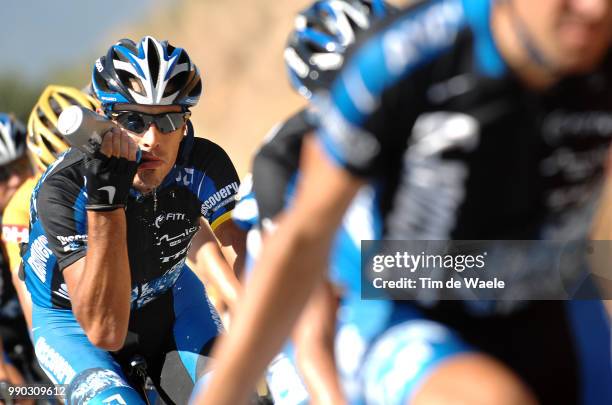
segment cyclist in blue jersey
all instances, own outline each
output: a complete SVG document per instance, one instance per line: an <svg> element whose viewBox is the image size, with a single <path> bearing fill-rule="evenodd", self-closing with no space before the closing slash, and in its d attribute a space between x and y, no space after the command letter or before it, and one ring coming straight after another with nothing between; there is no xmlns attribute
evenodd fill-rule
<svg viewBox="0 0 612 405"><path fill-rule="evenodd" d="M202 90L202 82L199 71L185 50L148 36L137 43L127 39L120 40L95 62L92 77L93 90L106 116L118 125L105 134L100 149L90 156L72 148L50 165L32 193L29 247L23 256L26 284L32 296L33 337L36 354L42 368L53 382L67 385L67 402L71 404L144 403L142 392L138 392L137 377L129 374L129 363L137 355L145 359L148 371L164 403L185 403L196 379L207 371L209 352L222 327L217 314L208 301L204 287L196 275L201 271L199 265L192 270L184 264L190 247L208 250L204 264L231 270L216 239L241 256L242 234L229 220L239 184L233 164L223 149L209 140L195 137L189 120L191 107L197 104ZM192 240L198 231L206 236L194 247ZM135 161L138 149L142 156L140 162Z"/></svg>
<svg viewBox="0 0 612 405"><path fill-rule="evenodd" d="M316 139L305 141L302 154L302 178L293 207L265 246L232 331L215 349L219 355L215 373L200 403L231 404L243 402L249 386L282 343L326 267L334 233L358 189L368 181L376 181L379 193L377 209L384 219L384 238L399 240L586 240L603 180L604 166L612 133L610 126L596 124L609 119L612 111L611 54L612 7L609 1L435 0L415 3L374 32L353 53L333 85L330 101L322 107ZM447 301L412 302L387 301L392 310L368 317L373 340L364 340L363 328L351 332L362 392L354 403L415 404L595 404L612 402L609 327L600 300L570 302L529 300L548 288L558 269L539 266L541 254L526 258L518 286L524 300L486 307ZM241 390L226 388L235 379L249 384ZM577 266L568 270L576 277L587 270ZM515 270L501 266L499 273Z"/></svg>

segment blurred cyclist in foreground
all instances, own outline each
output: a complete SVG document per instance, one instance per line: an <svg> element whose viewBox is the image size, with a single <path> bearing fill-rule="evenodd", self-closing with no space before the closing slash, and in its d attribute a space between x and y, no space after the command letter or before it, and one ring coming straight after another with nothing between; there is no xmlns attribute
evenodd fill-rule
<svg viewBox="0 0 612 405"><path fill-rule="evenodd" d="M201 270L200 265L192 271L184 263L197 230L206 233L198 248L206 251L203 264L231 270L217 242L241 256L241 234L229 220L239 181L233 165L222 148L210 141L195 137L189 120L191 107L197 104L202 90L201 74L184 49L146 36L139 43L124 39L111 46L106 54L96 61L92 74L93 88L104 114L117 125L105 134L100 148L91 156L73 148L56 160L43 175L32 194L30 244L23 257L27 286L32 296L34 345L41 367L55 383L68 384L67 401L74 404L145 403L138 391L140 376L128 375L130 363L137 355L145 360L148 373L164 403L185 403L196 379L206 373L210 348L222 328L217 314L208 301L204 287L194 272Z"/></svg>
<svg viewBox="0 0 612 405"><path fill-rule="evenodd" d="M387 240L586 240L601 187L612 127L596 124L609 119L612 108L610 45L612 25L612 8L609 1L441 0L415 3L374 33L353 54L334 84L329 104L320 107L322 121L315 138L306 140L302 154L303 176L293 208L264 247L233 330L216 348L216 371L200 403L243 404L249 388L280 346L325 270L334 233L358 189L368 181L375 181L379 189L378 207ZM501 266L490 270L502 275L507 271L518 277L512 288L523 299L505 302L390 301L390 310L370 318L375 331L353 328L352 338L362 391L355 403L414 404L589 404L612 403L609 326L600 301L540 301L558 276L555 258L540 250L524 257L519 269ZM500 260L504 258L506 244L493 242ZM570 276L579 276L587 270L577 265ZM241 381L244 385L228 388L232 381Z"/></svg>

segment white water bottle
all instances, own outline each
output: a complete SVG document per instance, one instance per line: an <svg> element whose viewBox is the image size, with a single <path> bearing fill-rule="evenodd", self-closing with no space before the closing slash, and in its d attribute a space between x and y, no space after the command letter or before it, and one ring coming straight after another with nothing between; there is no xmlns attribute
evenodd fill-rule
<svg viewBox="0 0 612 405"><path fill-rule="evenodd" d="M60 114L58 121L57 127L59 131L70 144L70 145L79 149L85 153L92 155L100 146L102 142L102 136L114 127L116 127L115 123L103 116L83 107L74 105L67 108Z"/></svg>

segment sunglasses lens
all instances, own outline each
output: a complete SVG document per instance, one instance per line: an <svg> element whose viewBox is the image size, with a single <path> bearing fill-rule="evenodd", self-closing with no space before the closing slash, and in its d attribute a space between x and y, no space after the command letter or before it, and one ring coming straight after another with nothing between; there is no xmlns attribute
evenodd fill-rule
<svg viewBox="0 0 612 405"><path fill-rule="evenodd" d="M156 127L163 133L169 133L178 129L185 123L189 116L189 113L180 112L168 113L156 115L152 115L136 112L123 112L119 113L115 113L114 118L121 126L129 131L137 134L141 134L146 131L154 121Z"/></svg>
<svg viewBox="0 0 612 405"><path fill-rule="evenodd" d="M184 113L168 113L157 117L156 124L160 131L164 133L168 133L176 130L182 126L185 122Z"/></svg>
<svg viewBox="0 0 612 405"><path fill-rule="evenodd" d="M118 116L117 120L120 125L126 129L131 132L138 133L142 133L146 128L146 124L143 116L137 113L125 113Z"/></svg>

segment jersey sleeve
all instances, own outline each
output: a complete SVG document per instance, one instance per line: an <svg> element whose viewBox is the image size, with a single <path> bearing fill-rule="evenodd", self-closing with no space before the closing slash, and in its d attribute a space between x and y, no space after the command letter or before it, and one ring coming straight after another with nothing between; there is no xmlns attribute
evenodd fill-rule
<svg viewBox="0 0 612 405"><path fill-rule="evenodd" d="M242 180L236 199L236 204L232 214L232 219L237 226L244 231L248 231L258 224L259 220L259 215L258 208L253 189L252 174L247 174Z"/></svg>
<svg viewBox="0 0 612 405"><path fill-rule="evenodd" d="M86 254L87 244L87 237L86 190L83 183L71 181L62 176L55 176L47 178L31 202L35 205L36 221L32 223L32 238L37 234L44 235L48 247L56 258L60 271L75 262Z"/></svg>
<svg viewBox="0 0 612 405"><path fill-rule="evenodd" d="M226 221L231 218L231 213L235 205L236 196L240 184L237 172L231 160L225 151L218 145L210 141L201 138L196 140L197 142L194 148L194 152L198 157L198 161L195 167L195 175L200 178L196 192L201 204L201 211L202 215L208 222L213 230Z"/></svg>
<svg viewBox="0 0 612 405"><path fill-rule="evenodd" d="M254 194L260 218L260 221L264 219L272 219L284 209L285 205L288 186L295 180L296 170L288 170L287 166L265 154L258 153L255 158L253 168L253 182Z"/></svg>
<svg viewBox="0 0 612 405"><path fill-rule="evenodd" d="M283 210L287 202L288 193L296 179L299 163L302 142L305 135L314 129L307 121L305 111L300 111L278 127L273 136L269 136L267 142L263 144L255 156L253 164L253 188L260 216L260 220L273 218Z"/></svg>

